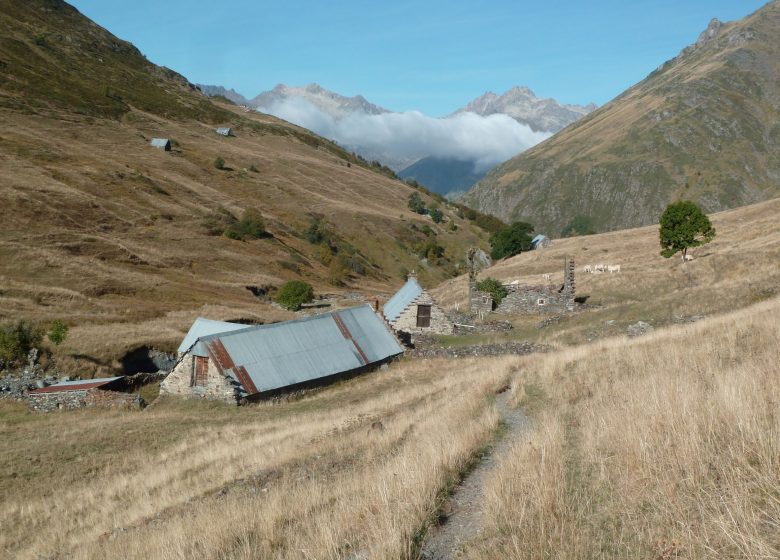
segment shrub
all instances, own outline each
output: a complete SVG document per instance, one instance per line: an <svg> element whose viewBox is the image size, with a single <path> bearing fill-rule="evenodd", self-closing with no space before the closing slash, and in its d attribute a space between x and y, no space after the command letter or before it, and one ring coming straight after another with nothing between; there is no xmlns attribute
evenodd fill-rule
<svg viewBox="0 0 780 560"><path fill-rule="evenodd" d="M250 208L245 210L243 215L240 221L236 220L228 224L224 231L224 235L228 238L238 240L257 239L268 236L265 227L265 221L260 211L254 208Z"/></svg>
<svg viewBox="0 0 780 560"><path fill-rule="evenodd" d="M253 164L251 164L248 169L250 172L257 173L259 172L258 168Z"/></svg>
<svg viewBox="0 0 780 560"><path fill-rule="evenodd" d="M63 342L66 338L69 330L67 326L60 320L58 319L52 322L48 336L50 342L57 346Z"/></svg>
<svg viewBox="0 0 780 560"><path fill-rule="evenodd" d="M426 209L424 204L420 196L416 191L410 194L408 201L408 207L414 212L420 214L424 214Z"/></svg>
<svg viewBox="0 0 780 560"><path fill-rule="evenodd" d="M497 280L491 277L485 279L476 283L475 286L477 290L488 293L492 296L495 307L498 306L502 300L508 293L505 287Z"/></svg>
<svg viewBox="0 0 780 560"><path fill-rule="evenodd" d="M23 362L26 358L31 349L40 345L43 335L41 329L37 324L28 321L20 320L17 323L0 326L0 360L5 366L12 365L17 365Z"/></svg>
<svg viewBox="0 0 780 560"><path fill-rule="evenodd" d="M432 206L429 210L428 213L432 220L436 223L442 223L444 215L442 211L436 206Z"/></svg>
<svg viewBox="0 0 780 560"><path fill-rule="evenodd" d="M497 260L510 257L524 251L530 250L532 238L530 234L533 232L533 225L523 222L516 222L502 230L491 235L489 241L491 248L491 258Z"/></svg>
<svg viewBox="0 0 780 560"><path fill-rule="evenodd" d="M317 245L329 241L331 236L326 224L322 218L313 218L310 225L304 233L304 236L309 243Z"/></svg>
<svg viewBox="0 0 780 560"><path fill-rule="evenodd" d="M221 156L217 156L213 163L214 167L219 170L223 170L225 167L225 161Z"/></svg>
<svg viewBox="0 0 780 560"><path fill-rule="evenodd" d="M295 280L286 282L280 289L277 295L276 300L281 306L292 311L296 311L300 309L303 303L307 303L312 301L314 297L313 289L311 285L302 281Z"/></svg>

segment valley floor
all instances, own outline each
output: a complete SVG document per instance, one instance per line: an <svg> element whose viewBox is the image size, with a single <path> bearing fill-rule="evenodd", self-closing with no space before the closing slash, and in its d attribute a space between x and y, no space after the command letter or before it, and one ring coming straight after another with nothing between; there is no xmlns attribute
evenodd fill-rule
<svg viewBox="0 0 780 560"><path fill-rule="evenodd" d="M0 548L7 557L134 558L418 558L426 535L462 474L475 467L501 429L493 396L510 382L510 402L532 418L531 428L514 439L480 486L481 527L460 548L463 558L683 558L768 558L780 555L780 393L779 300L775 298L744 309L691 324L665 328L635 340L622 337L532 356L453 360L402 360L391 367L285 403L233 408L199 402L160 401L141 414L90 410L42 415L5 403L0 406L0 431L5 450L0 459Z"/></svg>

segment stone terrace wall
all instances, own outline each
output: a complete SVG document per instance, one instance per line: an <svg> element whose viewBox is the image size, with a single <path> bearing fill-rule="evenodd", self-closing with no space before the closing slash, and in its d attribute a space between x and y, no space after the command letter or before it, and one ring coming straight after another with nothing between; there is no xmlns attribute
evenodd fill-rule
<svg viewBox="0 0 780 560"><path fill-rule="evenodd" d="M83 408L113 408L131 410L137 410L144 407L145 403L139 395L124 393L96 388L85 390L44 393L32 393L28 395L28 401L31 408L38 411L69 410Z"/></svg>

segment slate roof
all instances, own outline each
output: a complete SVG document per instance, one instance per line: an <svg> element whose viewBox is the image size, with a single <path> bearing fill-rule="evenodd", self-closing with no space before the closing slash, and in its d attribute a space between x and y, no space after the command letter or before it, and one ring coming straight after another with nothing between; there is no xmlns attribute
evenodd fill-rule
<svg viewBox="0 0 780 560"><path fill-rule="evenodd" d="M401 313L418 297L423 293L423 290L415 278L411 277L401 289L393 295L383 307L383 312L384 316L388 322L392 322L398 319Z"/></svg>
<svg viewBox="0 0 780 560"><path fill-rule="evenodd" d="M223 374L231 376L241 385L244 394L249 395L270 391L354 370L384 361L404 351L383 322L368 305L365 305L280 323L248 327L240 330L201 337L193 348L192 353L197 356L209 356Z"/></svg>
<svg viewBox="0 0 780 560"><path fill-rule="evenodd" d="M177 351L180 353L186 352L196 342L198 338L210 335L244 329L250 327L249 325L219 321L198 317L193 323L189 330L182 341Z"/></svg>

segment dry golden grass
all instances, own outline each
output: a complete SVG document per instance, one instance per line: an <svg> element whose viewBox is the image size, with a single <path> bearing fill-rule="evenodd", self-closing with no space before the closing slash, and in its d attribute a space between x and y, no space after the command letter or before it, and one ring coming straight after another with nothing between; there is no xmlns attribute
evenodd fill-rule
<svg viewBox="0 0 780 560"><path fill-rule="evenodd" d="M492 558L777 558L780 554L780 384L778 365L780 361L780 300L776 299L691 325L668 328L637 340L616 339L522 360L513 398L534 412L535 430L516 444L493 475L486 492L485 533L468 547L466 558Z"/></svg>
<svg viewBox="0 0 780 560"><path fill-rule="evenodd" d="M0 525L0 550L11 557L132 558L342 558L353 552L364 552L368 558L413 558L418 539L435 512L447 488L494 433L499 417L488 399L512 373L510 358L484 363L474 360L399 362L388 370L343 383L293 402L237 409L200 402L161 402L143 413L127 414L92 411L44 415L31 414L8 404L0 405L0 427L5 451L0 461Z"/></svg>
<svg viewBox="0 0 780 560"><path fill-rule="evenodd" d="M564 256L575 258L577 296L587 296L587 303L593 307L582 313L567 316L559 323L541 330L534 328L540 317L510 317L517 328L512 336L564 344L621 334L629 324L642 319L656 326L673 323L676 317L715 314L743 307L777 294L780 283L780 198L710 216L718 234L713 242L693 250L694 260L683 266L679 258L665 259L659 255L658 227L654 226L582 237L554 240L551 248L525 253L498 263L481 273L479 277L491 276L507 282L517 279L524 283L539 284L544 282L541 274L550 273L554 282L561 283ZM451 308L467 306L467 279L463 276L444 283L431 291L444 307ZM585 264L621 264L621 273L593 275L581 272Z"/></svg>

